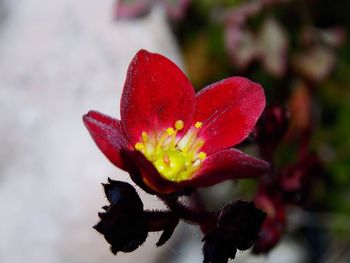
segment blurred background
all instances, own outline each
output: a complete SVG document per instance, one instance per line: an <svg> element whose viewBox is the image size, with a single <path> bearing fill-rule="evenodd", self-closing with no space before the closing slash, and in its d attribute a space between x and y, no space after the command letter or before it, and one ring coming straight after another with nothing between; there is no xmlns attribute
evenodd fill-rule
<svg viewBox="0 0 350 263"><path fill-rule="evenodd" d="M132 253L113 256L102 236L91 228L98 221L97 213L106 202L100 184L110 177L116 180L130 181L127 174L112 166L98 150L82 123L81 116L89 110L94 109L119 118L119 102L128 65L135 53L141 48L167 56L179 65L187 74L197 90L211 83L233 75L245 76L263 85L268 103L267 109L252 136L239 146L245 151L271 162L274 171L257 181L227 182L200 192L209 209L216 209L233 199L255 200L264 209L262 200L269 199L274 205L274 215L269 215L269 225L265 225L265 243L270 247L260 255L253 255L249 252L238 253L235 262L349 262L350 250L350 90L349 0L299 0L94 0L0 0L0 262L138 262L201 262L201 233L197 227L181 224L170 241L161 248L156 248L157 234L150 236L142 247ZM138 189L147 208L163 208L162 203Z"/></svg>

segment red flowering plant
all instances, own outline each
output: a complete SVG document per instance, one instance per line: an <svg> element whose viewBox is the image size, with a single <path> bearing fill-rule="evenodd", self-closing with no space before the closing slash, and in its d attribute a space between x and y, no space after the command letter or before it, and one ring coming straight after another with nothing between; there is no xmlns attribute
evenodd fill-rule
<svg viewBox="0 0 350 263"><path fill-rule="evenodd" d="M84 116L83 120L92 137L99 148L113 164L129 173L134 182L147 192L158 196L166 203L170 210L163 213L140 210L136 213L147 213L144 217L148 223L142 224L148 228L146 232L164 230L162 244L170 237L178 221L173 218L185 219L201 226L202 230L207 233L214 229L220 212L196 212L178 202L177 198L182 194L190 194L197 188L210 186L226 180L257 177L269 170L269 164L231 147L243 141L253 129L265 106L264 91L260 85L242 77L231 77L206 87L196 94L190 82L181 70L172 62L161 55L141 50L136 54L129 67L121 99L121 121L92 110ZM107 197L111 194L118 200L113 201L113 197L108 198L111 203L110 207L105 207L106 213L99 214L102 220L96 229L103 234L112 247L113 252L131 250L113 247L113 239L110 235L117 235L121 229L112 231L103 220L110 220L117 225L116 212L122 190L112 187L115 181L110 180L111 187L105 190ZM251 246L266 215L254 207L249 210L256 219L253 233L249 233L250 240L245 242ZM233 214L225 215L232 222L241 222L234 217L240 216L238 211ZM218 258L212 249L207 252L206 258ZM132 250L137 248L139 244L133 243ZM225 252L228 258L232 254ZM140 240L144 241L144 231L143 236ZM118 240L118 247L122 241ZM246 250L249 246L242 246ZM249 216L245 210L245 216Z"/></svg>

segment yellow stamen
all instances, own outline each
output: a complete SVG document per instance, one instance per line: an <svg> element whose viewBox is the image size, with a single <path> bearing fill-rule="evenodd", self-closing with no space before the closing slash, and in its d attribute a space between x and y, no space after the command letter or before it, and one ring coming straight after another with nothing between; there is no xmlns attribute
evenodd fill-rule
<svg viewBox="0 0 350 263"><path fill-rule="evenodd" d="M177 120L175 123L175 128L178 130L182 130L184 127L184 122L181 120Z"/></svg>
<svg viewBox="0 0 350 263"><path fill-rule="evenodd" d="M142 139L145 143L147 141L148 137L146 132L142 132Z"/></svg>
<svg viewBox="0 0 350 263"><path fill-rule="evenodd" d="M185 142L183 147L181 148L183 152L186 152L187 153L189 149L190 149L194 142L195 135L194 133L190 131L191 132L187 133L184 139ZM188 136L186 139L187 134Z"/></svg>
<svg viewBox="0 0 350 263"><path fill-rule="evenodd" d="M200 150L204 144L204 140L197 137L197 129L201 127L202 123L198 122L184 134L180 137L177 135L178 131L184 129L184 122L181 120L176 120L174 127L170 127L162 131L158 131L142 132L141 137L141 141L135 144L135 149L143 153L144 156L153 164L160 174L162 176L166 179L171 181L178 182L191 178L194 172L198 170L206 156L205 152L201 151Z"/></svg>
<svg viewBox="0 0 350 263"><path fill-rule="evenodd" d="M175 132L175 130L171 127L169 127L166 131L168 135L173 135Z"/></svg>
<svg viewBox="0 0 350 263"><path fill-rule="evenodd" d="M202 125L202 122L196 122L195 124L195 128L199 129Z"/></svg>
<svg viewBox="0 0 350 263"><path fill-rule="evenodd" d="M167 133L163 133L161 137L157 143L157 145L156 150L159 151L160 151L163 145L163 143L167 138L168 137Z"/></svg>
<svg viewBox="0 0 350 263"><path fill-rule="evenodd" d="M135 144L135 149L139 151L140 151L144 150L144 144L139 142Z"/></svg>
<svg viewBox="0 0 350 263"><path fill-rule="evenodd" d="M198 154L198 157L201 159L199 160L204 160L206 157L206 153L202 151Z"/></svg>

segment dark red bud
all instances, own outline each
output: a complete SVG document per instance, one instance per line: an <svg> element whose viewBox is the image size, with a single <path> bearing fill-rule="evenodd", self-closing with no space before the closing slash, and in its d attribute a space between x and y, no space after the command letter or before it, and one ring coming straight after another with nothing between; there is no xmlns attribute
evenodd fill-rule
<svg viewBox="0 0 350 263"><path fill-rule="evenodd" d="M106 212L99 213L100 221L93 227L104 236L106 240L111 246L112 253L115 254L119 251L126 252L131 252L138 248L145 240L148 234L147 221L143 209L143 204L136 191L130 184L124 182L108 179L109 184L103 184L106 196L111 205L102 207Z"/></svg>
<svg viewBox="0 0 350 263"><path fill-rule="evenodd" d="M221 211L219 215L216 228L210 232L203 238L204 244L203 248L204 262L216 263L227 262L229 258L234 259L237 249L241 250L245 250L250 248L258 237L259 230L265 219L266 214L260 210L256 208L253 202L237 201L224 207Z"/></svg>

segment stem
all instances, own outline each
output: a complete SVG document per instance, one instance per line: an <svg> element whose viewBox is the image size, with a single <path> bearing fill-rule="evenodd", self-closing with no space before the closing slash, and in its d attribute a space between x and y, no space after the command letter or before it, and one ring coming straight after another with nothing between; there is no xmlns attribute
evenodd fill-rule
<svg viewBox="0 0 350 263"><path fill-rule="evenodd" d="M179 202L177 197L160 197L163 202L167 205L169 209L173 211L179 218L189 222L193 224L198 224L201 228L202 232L205 233L214 228L216 224L218 213L216 212L198 211L198 209L193 209Z"/></svg>
<svg viewBox="0 0 350 263"><path fill-rule="evenodd" d="M178 225L179 219L173 212L169 211L147 211L146 209L145 214L147 218L148 227L148 231L151 232L163 231L156 245L159 246L163 245L165 243L169 240L173 233L177 225Z"/></svg>
<svg viewBox="0 0 350 263"><path fill-rule="evenodd" d="M173 224L177 224L178 220L178 218L173 212L169 211L154 211L144 210L147 219L149 231L153 232L162 231L166 229L171 225Z"/></svg>

